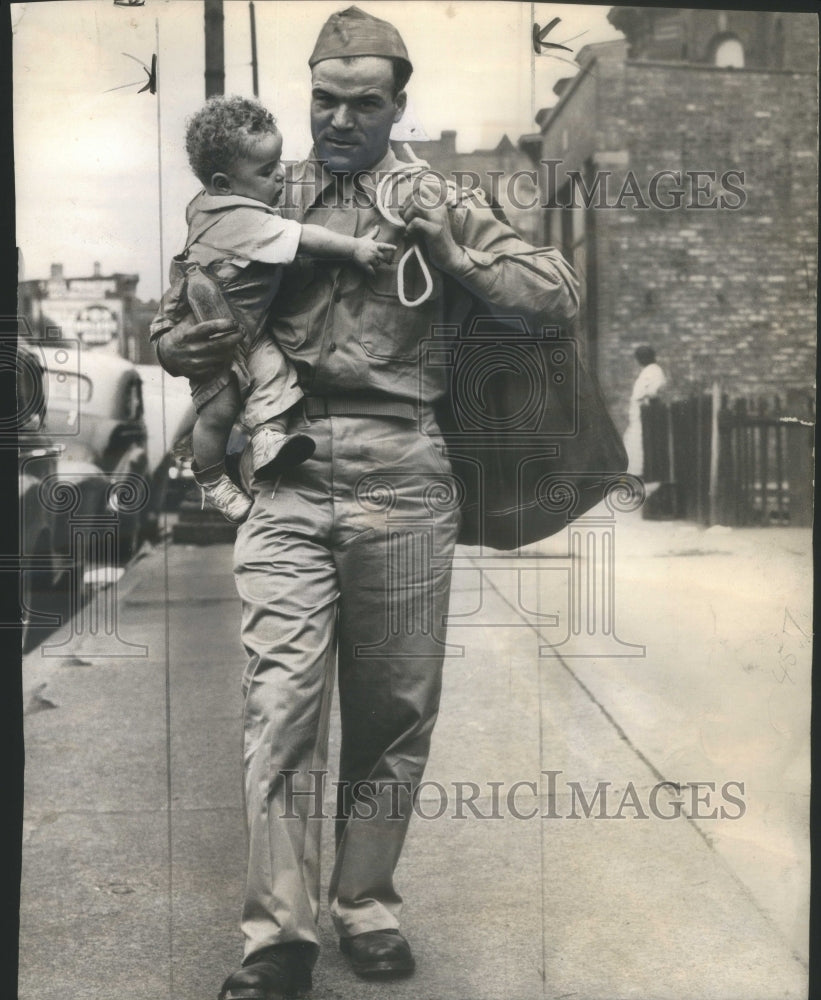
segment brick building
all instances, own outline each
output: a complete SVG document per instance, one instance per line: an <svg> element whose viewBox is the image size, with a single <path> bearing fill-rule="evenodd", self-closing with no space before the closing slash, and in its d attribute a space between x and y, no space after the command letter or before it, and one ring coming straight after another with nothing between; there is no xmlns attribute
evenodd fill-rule
<svg viewBox="0 0 821 1000"><path fill-rule="evenodd" d="M557 84L558 103L538 114L539 135L521 141L540 171L540 240L560 246L574 261L584 280L584 299L577 332L601 380L616 420L623 425L631 386L637 372L632 351L642 342L654 346L675 392L683 394L718 379L730 394L785 394L812 390L815 374L817 199L817 22L813 14L618 7L608 17L626 39L588 46L578 53L579 74Z"/></svg>

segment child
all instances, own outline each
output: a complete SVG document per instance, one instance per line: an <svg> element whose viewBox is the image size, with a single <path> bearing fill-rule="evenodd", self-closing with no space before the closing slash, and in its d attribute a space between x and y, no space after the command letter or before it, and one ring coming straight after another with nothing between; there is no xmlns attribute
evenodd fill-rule
<svg viewBox="0 0 821 1000"><path fill-rule="evenodd" d="M275 478L285 468L306 460L314 451L314 442L307 435L287 435L288 410L302 398L295 370L266 330L266 320L280 282L282 266L293 261L298 251L312 256L352 260L369 274L396 249L393 245L374 241L379 228L360 238L338 234L322 227L283 219L275 207L285 186L281 161L282 139L272 115L257 101L239 97L213 97L187 124L186 147L191 167L205 188L187 207L188 236L185 249L171 262L171 283L151 326L152 340L193 310L197 320L232 316L244 331L230 370L204 382L190 381L197 418L193 431L194 474L207 502L235 524L245 520L253 502L225 473L224 456L231 429L245 401L244 423L250 428L253 465L256 479Z"/></svg>

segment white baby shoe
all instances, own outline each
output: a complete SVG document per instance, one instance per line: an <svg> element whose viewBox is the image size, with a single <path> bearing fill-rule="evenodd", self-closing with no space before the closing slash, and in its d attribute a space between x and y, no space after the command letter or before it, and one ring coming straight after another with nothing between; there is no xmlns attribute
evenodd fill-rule
<svg viewBox="0 0 821 1000"><path fill-rule="evenodd" d="M219 478L210 482L202 482L195 476L202 492L203 506L207 505L218 511L231 523L239 524L246 520L253 503L252 499L240 489L236 485L224 472Z"/></svg>

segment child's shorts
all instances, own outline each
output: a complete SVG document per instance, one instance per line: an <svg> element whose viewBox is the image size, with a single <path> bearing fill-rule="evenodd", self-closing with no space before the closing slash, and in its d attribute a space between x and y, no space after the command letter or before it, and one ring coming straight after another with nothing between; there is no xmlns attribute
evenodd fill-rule
<svg viewBox="0 0 821 1000"><path fill-rule="evenodd" d="M239 384L241 398L244 400L249 387L249 376L247 368L240 362L235 359L232 363L230 368L209 380L201 380L189 379L189 384L192 396L192 401L197 414L221 391L231 383L233 374Z"/></svg>

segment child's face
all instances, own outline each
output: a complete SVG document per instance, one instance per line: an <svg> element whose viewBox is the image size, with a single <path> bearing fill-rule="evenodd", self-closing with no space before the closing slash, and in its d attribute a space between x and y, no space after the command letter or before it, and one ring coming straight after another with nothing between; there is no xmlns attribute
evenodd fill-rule
<svg viewBox="0 0 821 1000"><path fill-rule="evenodd" d="M277 132L265 135L256 141L245 156L237 160L227 175L230 183L231 193L254 199L270 206L275 205L281 196L284 184L284 170L281 165L282 136Z"/></svg>

